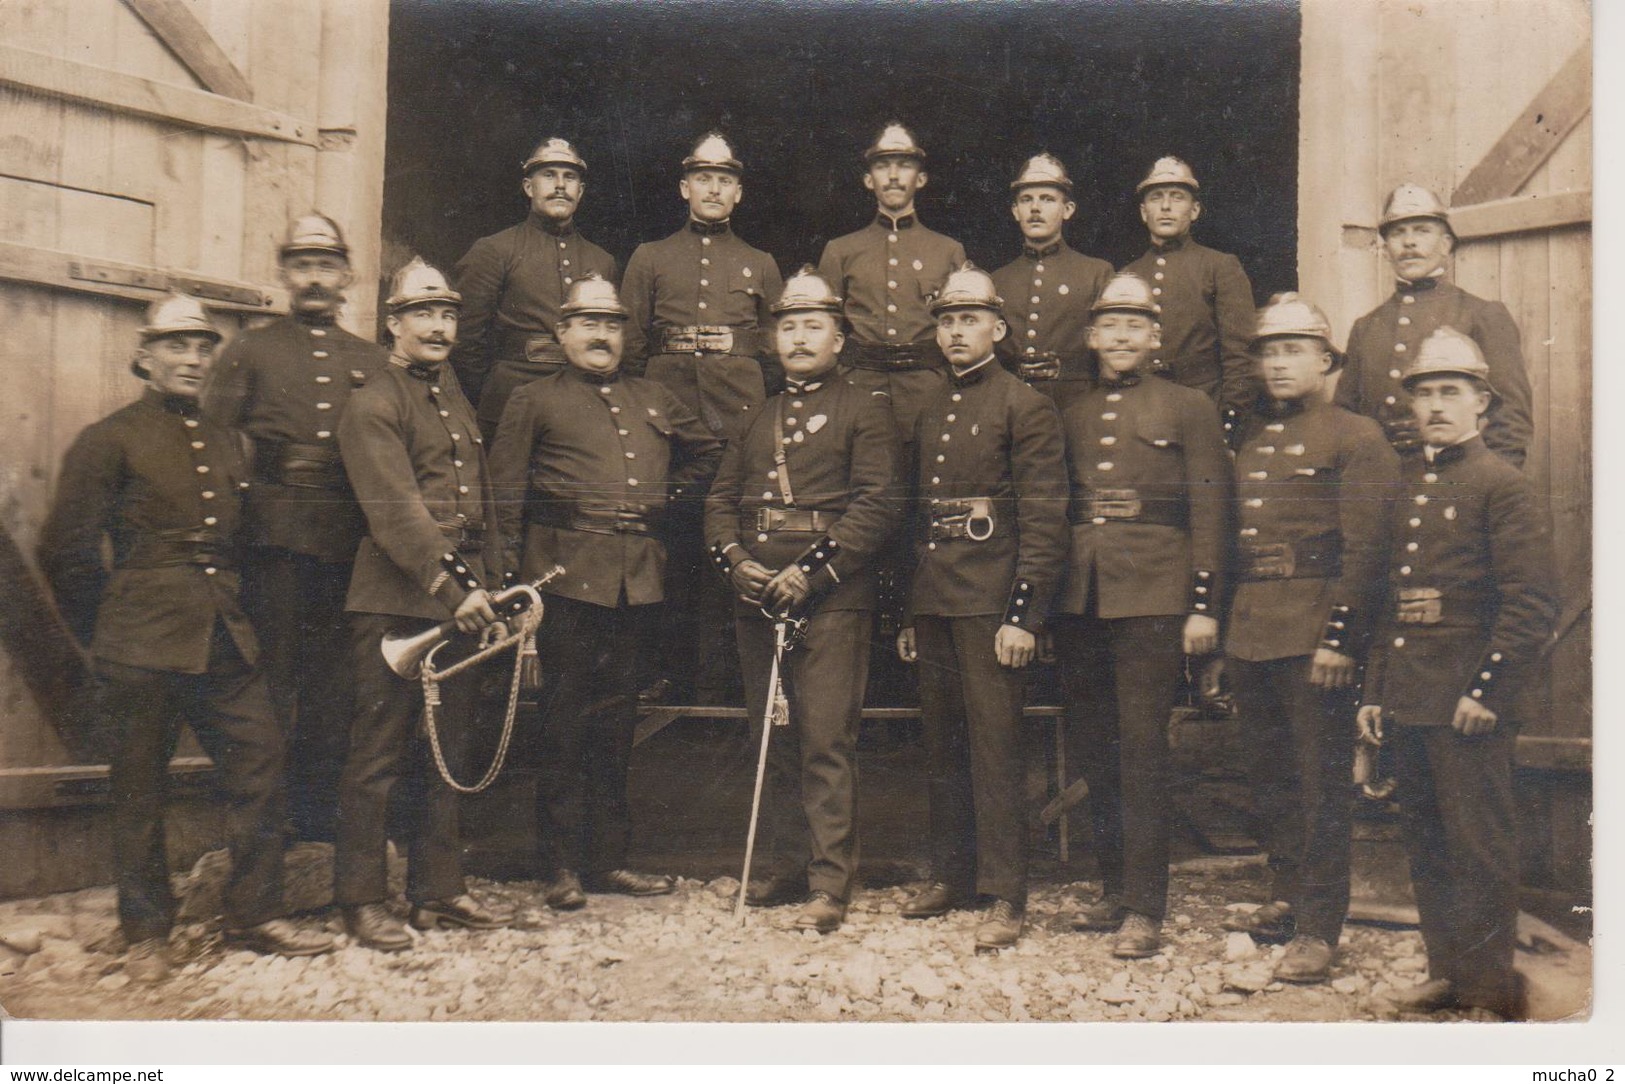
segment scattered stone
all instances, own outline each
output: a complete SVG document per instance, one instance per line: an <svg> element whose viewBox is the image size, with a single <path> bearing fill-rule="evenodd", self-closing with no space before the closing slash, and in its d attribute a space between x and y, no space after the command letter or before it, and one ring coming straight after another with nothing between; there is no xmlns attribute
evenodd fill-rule
<svg viewBox="0 0 1625 1084"><path fill-rule="evenodd" d="M1232 992L1224 992L1213 996L1210 1000L1210 1004L1214 1007L1231 1007L1244 1004L1246 1000L1244 995Z"/></svg>
<svg viewBox="0 0 1625 1084"><path fill-rule="evenodd" d="M933 1001L945 996L948 988L939 976L928 966L922 963L915 963L903 971L898 977L900 983L926 1001Z"/></svg>
<svg viewBox="0 0 1625 1084"><path fill-rule="evenodd" d="M104 975L95 984L96 989L105 992L114 992L128 986L130 982L129 978L121 972Z"/></svg>
<svg viewBox="0 0 1625 1084"><path fill-rule="evenodd" d="M1255 993L1265 989L1272 981L1271 971L1267 967L1256 966L1226 968L1223 985L1225 989L1245 993Z"/></svg>
<svg viewBox="0 0 1625 1084"><path fill-rule="evenodd" d="M113 914L83 910L74 912L71 919L75 940L88 951L116 954L124 952L125 940L117 916Z"/></svg>
<svg viewBox="0 0 1625 1084"><path fill-rule="evenodd" d="M1352 975L1336 978L1331 983L1332 988L1340 994L1349 995L1358 994L1364 987L1368 985L1366 980L1359 976Z"/></svg>
<svg viewBox="0 0 1625 1084"><path fill-rule="evenodd" d="M1225 942L1225 955L1227 960L1234 961L1241 961L1254 959L1259 956L1259 950L1257 945L1249 934L1242 932L1231 932L1226 935Z"/></svg>
<svg viewBox="0 0 1625 1084"><path fill-rule="evenodd" d="M720 877L706 884L706 891L715 896L727 899L736 898L739 890L739 882L737 878L727 877Z"/></svg>

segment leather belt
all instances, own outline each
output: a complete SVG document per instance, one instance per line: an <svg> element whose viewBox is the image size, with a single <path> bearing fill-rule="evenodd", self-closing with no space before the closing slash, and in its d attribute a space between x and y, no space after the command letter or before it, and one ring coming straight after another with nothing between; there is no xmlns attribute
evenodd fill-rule
<svg viewBox="0 0 1625 1084"><path fill-rule="evenodd" d="M194 565L229 570L236 568L235 556L225 538L215 530L184 528L159 531L140 537L117 567L121 569L151 569Z"/></svg>
<svg viewBox="0 0 1625 1084"><path fill-rule="evenodd" d="M1425 587L1404 587L1397 591L1395 619L1398 623L1429 625L1439 624L1443 619L1443 593L1439 588Z"/></svg>
<svg viewBox="0 0 1625 1084"><path fill-rule="evenodd" d="M1060 378L1064 361L1059 354L1052 351L1038 351L1031 353L1024 353L1018 356L1019 374L1028 383L1052 381Z"/></svg>
<svg viewBox="0 0 1625 1084"><path fill-rule="evenodd" d="M815 510L787 509L764 507L757 510L756 518L756 531L766 533L785 531L817 533L827 532L837 519L837 515Z"/></svg>
<svg viewBox="0 0 1625 1084"><path fill-rule="evenodd" d="M756 329L736 328L728 326L703 325L699 326L668 327L661 329L661 352L668 354L717 354L743 356L755 356L762 351L762 337Z"/></svg>
<svg viewBox="0 0 1625 1084"><path fill-rule="evenodd" d="M256 443L255 464L258 481L268 484L335 491L348 491L349 485L336 445L264 441Z"/></svg>
<svg viewBox="0 0 1625 1084"><path fill-rule="evenodd" d="M1340 575L1341 535L1324 535L1296 542L1270 543L1243 543L1240 548L1243 581L1255 581L1302 578L1329 579Z"/></svg>
<svg viewBox="0 0 1625 1084"><path fill-rule="evenodd" d="M842 359L854 368L886 372L938 369L943 367L943 358L933 339L895 345L869 342L854 339L849 341Z"/></svg>
<svg viewBox="0 0 1625 1084"><path fill-rule="evenodd" d="M1069 519L1075 525L1088 523L1097 526L1109 521L1132 522L1183 528L1189 523L1187 504L1182 497L1160 495L1131 488L1090 489L1075 499L1069 511Z"/></svg>
<svg viewBox="0 0 1625 1084"><path fill-rule="evenodd" d="M996 526L992 511L992 499L988 497L973 497L958 499L933 499L930 508L929 541L957 540L985 541L992 537Z"/></svg>
<svg viewBox="0 0 1625 1084"><path fill-rule="evenodd" d="M649 535L654 531L655 511L650 504L639 502L605 502L585 501L568 503L553 501L545 504L537 522L557 528L597 534L628 534Z"/></svg>
<svg viewBox="0 0 1625 1084"><path fill-rule="evenodd" d="M437 522L437 526L444 537L459 551L478 552L484 548L486 531L482 525L473 525L457 522Z"/></svg>
<svg viewBox="0 0 1625 1084"><path fill-rule="evenodd" d="M568 364L562 348L554 334L546 331L523 331L510 329L503 333L497 365L509 367L520 373L542 375L558 370Z"/></svg>

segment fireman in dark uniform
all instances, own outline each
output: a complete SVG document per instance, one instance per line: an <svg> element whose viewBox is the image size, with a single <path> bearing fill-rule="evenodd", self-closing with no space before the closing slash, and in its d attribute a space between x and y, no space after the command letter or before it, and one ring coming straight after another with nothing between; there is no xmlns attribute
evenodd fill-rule
<svg viewBox="0 0 1625 1084"><path fill-rule="evenodd" d="M766 397L765 367L775 364L766 328L771 324L770 303L782 290L782 279L772 256L745 243L732 229L730 219L743 194L742 165L724 136L709 132L683 161L679 191L688 206L688 222L671 237L638 246L628 264L622 294L627 310L626 355L629 369L664 386L725 443L738 437L759 412ZM667 605L649 654L657 661L644 700L662 700L685 674L693 677L695 696L703 702L723 702L736 679L728 598L709 569L703 541L703 509L695 500L674 503L668 521Z"/></svg>
<svg viewBox="0 0 1625 1084"><path fill-rule="evenodd" d="M1295 294L1282 294L1260 312L1253 346L1267 394L1246 425L1236 459L1238 540L1234 590L1225 637L1226 664L1252 754L1255 798L1264 819L1273 882L1271 903L1228 925L1267 940L1292 938L1274 976L1292 982L1324 982L1334 957L1349 899L1352 748L1348 726L1357 702L1357 668L1373 627L1389 545L1388 517L1398 473L1397 458L1376 423L1326 402L1326 378L1338 365L1325 315Z"/></svg>
<svg viewBox="0 0 1625 1084"><path fill-rule="evenodd" d="M501 582L500 548L486 544L486 531L496 522L476 420L447 360L456 341L459 298L439 271L415 259L394 276L386 323L394 341L388 365L352 398L338 429L344 465L367 520L368 534L359 545L346 605L351 617L356 710L340 787L335 862L335 896L353 938L382 952L408 949L412 939L387 906L386 850L392 801L405 807L408 842L407 897L414 927L495 928L509 920L468 895L462 875L457 796L430 762L421 735L424 689L390 670L380 650L383 638L452 619L467 634L499 623L484 585ZM436 722L452 773L460 768L474 695L465 678L444 683Z"/></svg>
<svg viewBox="0 0 1625 1084"><path fill-rule="evenodd" d="M516 387L562 368L565 363L555 333L561 304L573 283L589 273L617 281L617 263L609 253L580 235L574 221L586 188L587 163L568 141L554 136L540 143L522 165L523 189L531 208L524 222L476 241L453 269L453 279L464 300L454 363L467 396L478 405L478 420L486 442L492 439L508 397Z"/></svg>
<svg viewBox="0 0 1625 1084"><path fill-rule="evenodd" d="M904 662L918 663L921 707L929 762L933 882L903 905L904 917L921 918L943 914L981 892L997 899L976 934L977 948L997 949L1016 943L1024 923L1027 871L1021 744L1025 668L1035 655L1035 630L1042 626L1064 567L1067 551L1065 454L1061 422L1053 402L999 365L993 351L1006 330L991 277L968 264L951 275L930 307L938 318L937 342L951 365L947 382L920 412L916 428L915 543L917 559L897 651Z"/></svg>
<svg viewBox="0 0 1625 1084"><path fill-rule="evenodd" d="M902 519L897 492L898 442L887 398L837 374L842 301L810 267L791 278L775 306L777 351L788 381L738 442L730 443L707 501L706 534L712 554L738 597L734 610L749 718L757 729L765 716L775 628L764 612L810 614L802 641L785 658L790 724L773 732L759 852L768 875L746 897L756 905L795 902L812 892L796 925L828 933L841 925L857 873L858 836L854 818L856 749L869 665L875 603L874 558L892 539Z"/></svg>
<svg viewBox="0 0 1625 1084"><path fill-rule="evenodd" d="M1136 190L1140 215L1150 234L1151 249L1124 268L1150 282L1160 309L1160 347L1151 360L1151 371L1204 392L1216 403L1229 440L1236 439L1238 422L1253 406L1259 387L1248 348L1255 315L1251 284L1237 257L1199 245L1190 234L1202 210L1198 182L1187 163L1174 157L1158 159Z"/></svg>
<svg viewBox="0 0 1625 1084"><path fill-rule="evenodd" d="M1096 848L1104 884L1104 901L1074 920L1074 928L1116 931L1113 955L1125 959L1157 954L1168 886L1168 723L1180 681L1182 655L1201 656L1217 651L1231 463L1211 401L1196 390L1145 376L1142 368L1156 347L1155 305L1148 283L1131 273L1115 275L1096 302L1088 343L1101 360L1100 383L1064 409L1071 482L1071 556L1050 623L1068 708L1069 744L1088 784Z"/></svg>
<svg viewBox="0 0 1625 1084"><path fill-rule="evenodd" d="M132 369L149 383L141 398L82 431L65 456L55 501L42 532L38 557L66 620L94 657L99 721L111 743L112 836L120 923L130 945L124 971L134 981L158 982L169 974L168 936L177 910L170 886L163 817L167 770L184 720L215 762L226 798L224 832L233 862L224 900L227 938L263 952L292 956L320 954L334 947L328 935L301 930L282 915L284 738L271 706L254 634L238 602L242 494L249 477L235 434L200 414L197 399L221 337L196 299L175 294L151 307ZM110 541L113 566L103 560Z"/></svg>
<svg viewBox="0 0 1625 1084"><path fill-rule="evenodd" d="M1378 419L1400 451L1415 448L1421 440L1400 381L1408 363L1423 341L1441 326L1449 326L1473 339L1484 357L1496 395L1481 428L1485 446L1521 468L1533 435L1530 383L1517 327L1504 304L1476 297L1447 280L1446 274L1456 241L1445 206L1430 191L1413 184L1402 184L1389 195L1379 222L1384 247L1397 276L1395 292L1378 307L1355 322L1349 337L1347 366L1339 378L1334 402L1345 408Z"/></svg>
<svg viewBox="0 0 1625 1084"><path fill-rule="evenodd" d="M592 275L577 282L560 311L559 335L569 366L515 391L505 411L493 452L492 471L498 489L501 543L525 580L535 580L559 564L567 571L543 587L548 599L537 647L546 673L538 715L541 735L536 813L543 864L550 878L545 900L556 909L575 909L586 903L584 890L647 896L672 892L673 879L626 869L631 824L625 785L636 717L637 657L662 594L665 548L660 540L661 519L670 502L701 497L721 455L722 443L683 400L657 381L626 375L621 368L626 312L611 283Z"/></svg>
<svg viewBox="0 0 1625 1084"><path fill-rule="evenodd" d="M911 440L917 413L942 385L944 365L927 299L941 289L949 274L966 260L961 244L922 225L915 208L916 196L926 186L925 153L907 128L896 122L888 124L865 153L864 185L875 195L878 210L872 224L827 242L817 272L845 302L845 317L850 332L842 357L862 387L888 392L901 440Z"/></svg>
<svg viewBox="0 0 1625 1084"><path fill-rule="evenodd" d="M335 320L353 276L339 225L317 212L294 220L280 252L280 275L290 294L291 314L239 334L222 352L202 401L207 417L242 432L252 441L253 482L246 496L246 534L250 544L244 575L244 605L260 636L273 703L288 735L288 812L295 831L302 838L332 840L339 773L346 753L352 702L344 602L358 543L366 526L340 462L336 431L351 392L371 379L386 362L387 350L339 327Z"/></svg>
<svg viewBox="0 0 1625 1084"><path fill-rule="evenodd" d="M1487 447L1479 429L1496 396L1488 363L1474 339L1446 326L1423 340L1403 379L1422 447L1402 461L1402 491L1393 513L1396 545L1389 566L1387 603L1383 609L1358 719L1363 739L1394 745L1402 822L1429 965L1429 979L1394 998L1403 1007L1425 1012L1447 1007L1477 1008L1507 1020L1523 1016L1513 962L1517 910L1518 856L1512 768L1516 735L1513 707L1553 629L1557 604L1553 583L1553 561L1544 516L1525 477Z"/></svg>
<svg viewBox="0 0 1625 1084"><path fill-rule="evenodd" d="M994 285L1007 301L1006 319L1011 333L998 345L1001 359L1026 381L1052 397L1063 411L1070 400L1088 391L1096 374L1096 360L1087 345L1092 304L1113 274L1110 263L1075 251L1065 242L1064 227L1076 212L1072 183L1063 164L1049 154L1032 156L1012 184L1011 212L1024 236L1023 254L993 273Z"/></svg>

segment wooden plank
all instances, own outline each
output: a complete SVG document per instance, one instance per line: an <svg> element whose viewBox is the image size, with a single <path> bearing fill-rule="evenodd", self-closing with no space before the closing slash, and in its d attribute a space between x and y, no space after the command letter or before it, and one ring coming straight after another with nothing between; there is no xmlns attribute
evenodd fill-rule
<svg viewBox="0 0 1625 1084"><path fill-rule="evenodd" d="M313 123L259 106L207 92L178 87L92 65L7 46L0 46L0 84L10 85L72 101L93 104L116 111L189 128L235 133L288 143L315 147L316 131Z"/></svg>
<svg viewBox="0 0 1625 1084"><path fill-rule="evenodd" d="M1591 232L1585 228L1571 228L1548 235L1550 318L1547 334L1550 360L1547 412L1550 452L1546 492L1552 514L1553 544L1561 593L1566 604L1579 603L1591 597L1593 581L1593 465L1592 314L1593 302ZM1587 736L1592 730L1592 668L1590 620L1582 619L1561 641L1550 657L1551 693L1558 710L1547 732L1563 735Z"/></svg>
<svg viewBox="0 0 1625 1084"><path fill-rule="evenodd" d="M1583 43L1529 104L1456 189L1450 200L1451 204L1481 203L1513 196L1591 109L1592 77L1591 42Z"/></svg>
<svg viewBox="0 0 1625 1084"><path fill-rule="evenodd" d="M0 768L0 809L12 810L106 804L108 796L108 766L67 764L21 768ZM206 783L214 770L213 762L206 757L175 757L168 766L172 783L182 779L193 783Z"/></svg>
<svg viewBox="0 0 1625 1084"><path fill-rule="evenodd" d="M205 27L181 0L124 0L125 4L141 19L207 91L243 101L252 101L254 96L247 80Z"/></svg>
<svg viewBox="0 0 1625 1084"><path fill-rule="evenodd" d="M1545 195L1527 195L1450 209L1451 226L1460 240L1464 241L1580 224L1589 224L1592 220L1592 193L1588 191L1569 191Z"/></svg>
<svg viewBox="0 0 1625 1084"><path fill-rule="evenodd" d="M1517 739L1515 762L1518 767L1551 771L1590 773L1592 764L1592 741L1588 738L1520 734Z"/></svg>
<svg viewBox="0 0 1625 1084"><path fill-rule="evenodd" d="M0 278L60 289L150 302L171 289L180 289L203 296L210 308L276 314L288 311L285 289L143 265L104 260L40 247L0 242ZM222 296L227 290L239 296Z"/></svg>

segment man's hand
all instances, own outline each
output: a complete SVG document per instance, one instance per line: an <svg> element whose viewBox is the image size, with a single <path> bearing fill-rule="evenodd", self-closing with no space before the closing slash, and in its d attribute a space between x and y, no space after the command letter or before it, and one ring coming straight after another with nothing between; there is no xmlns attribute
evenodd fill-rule
<svg viewBox="0 0 1625 1084"><path fill-rule="evenodd" d="M1355 663L1353 658L1331 649L1322 647L1317 649L1312 658L1310 681L1311 685L1326 690L1345 688L1353 684L1355 673Z"/></svg>
<svg viewBox="0 0 1625 1084"><path fill-rule="evenodd" d="M1217 620L1207 615L1193 614L1188 616L1183 628L1182 637L1184 654L1191 656L1200 656L1209 654L1217 650L1219 626Z"/></svg>
<svg viewBox="0 0 1625 1084"><path fill-rule="evenodd" d="M914 627L906 627L899 631L897 639L897 652L902 662L912 664L917 660L917 652L915 632Z"/></svg>
<svg viewBox="0 0 1625 1084"><path fill-rule="evenodd" d="M1034 657L1036 646L1036 637L1029 631L1010 624L1003 624L999 629L995 637L994 648L999 663L1007 668L1020 669L1028 665Z"/></svg>
<svg viewBox="0 0 1625 1084"><path fill-rule="evenodd" d="M478 631L498 621L498 617L491 605L489 593L483 589L476 589L468 594L456 609L453 616L459 631L470 634Z"/></svg>
<svg viewBox="0 0 1625 1084"><path fill-rule="evenodd" d="M1459 698L1451 724L1453 729L1464 736L1470 737L1488 734L1498 726L1498 716L1480 702L1470 697L1464 696Z"/></svg>
<svg viewBox="0 0 1625 1084"><path fill-rule="evenodd" d="M480 645L482 649L499 642L509 636L509 629L505 621L499 620L483 628L480 638Z"/></svg>
<svg viewBox="0 0 1625 1084"><path fill-rule="evenodd" d="M733 565L729 575L732 586L742 599L753 604L761 604L763 590L773 578L772 572L755 560L747 558Z"/></svg>
<svg viewBox="0 0 1625 1084"><path fill-rule="evenodd" d="M791 563L779 572L767 583L762 595L766 608L775 613L784 613L803 603L811 593L811 586L806 575L797 564Z"/></svg>
<svg viewBox="0 0 1625 1084"><path fill-rule="evenodd" d="M1358 740L1379 746L1383 741L1382 721L1383 708L1379 705L1364 704L1358 710L1356 719Z"/></svg>

